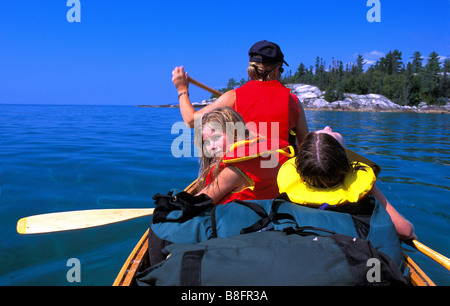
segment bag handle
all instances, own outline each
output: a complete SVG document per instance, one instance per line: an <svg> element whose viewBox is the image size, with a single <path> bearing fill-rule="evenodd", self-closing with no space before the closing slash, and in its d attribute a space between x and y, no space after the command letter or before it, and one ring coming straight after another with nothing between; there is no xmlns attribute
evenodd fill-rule
<svg viewBox="0 0 450 306"><path fill-rule="evenodd" d="M311 226L300 226L292 215L288 213L279 213L278 210L281 205L287 201L290 201L286 194L283 193L273 201L271 206L270 217L271 221L275 221L279 220L286 219L292 220L296 225L292 227L284 228L283 231L287 233L296 233L302 235L309 235L324 236L319 234L310 231L318 231L328 233L334 235L338 233L327 229Z"/></svg>
<svg viewBox="0 0 450 306"><path fill-rule="evenodd" d="M333 235L337 235L337 233L333 231L327 229L311 226L303 226L301 227L297 226L295 227L291 227L283 229L283 233L284 232L288 234L293 234L293 233L301 235L309 235L324 236L311 231L319 231L328 233Z"/></svg>
<svg viewBox="0 0 450 306"><path fill-rule="evenodd" d="M252 225L248 227L241 229L240 234L245 234L259 231L266 227L270 224L271 220L265 209L260 205L256 203L252 202L235 199L231 202L226 204L236 203L247 207L254 211L257 215L262 218L256 222ZM217 232L216 217L216 205L211 211L212 238L218 238Z"/></svg>
<svg viewBox="0 0 450 306"><path fill-rule="evenodd" d="M183 191L173 195L173 191L171 191L166 195L156 194L152 197L156 205L151 223L172 222L183 222L192 218L213 207L214 204L211 198L205 194L201 194L196 196ZM181 215L177 218L167 218L171 211L181 210Z"/></svg>
<svg viewBox="0 0 450 306"><path fill-rule="evenodd" d="M298 228L298 225L295 218L291 214L285 213L279 213L278 210L281 205L287 201L291 202L286 193L283 193L275 199L273 201L271 206L270 215L271 220L274 221L278 220L287 219L294 221Z"/></svg>
<svg viewBox="0 0 450 306"><path fill-rule="evenodd" d="M235 200L235 202L250 208L251 209L257 214L261 217L261 219L250 226L241 230L239 234L245 234L255 232L261 230L266 227L268 226L271 221L271 219L269 215L263 207L256 203L252 202L246 202L239 200Z"/></svg>

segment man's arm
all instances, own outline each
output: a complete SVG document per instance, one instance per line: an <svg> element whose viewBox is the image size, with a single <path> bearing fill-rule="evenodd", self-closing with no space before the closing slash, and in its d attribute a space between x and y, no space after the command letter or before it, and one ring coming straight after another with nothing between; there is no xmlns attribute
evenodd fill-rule
<svg viewBox="0 0 450 306"><path fill-rule="evenodd" d="M213 103L197 111L193 107L187 93L189 89L189 83L187 73L184 72L184 68L182 67L176 67L172 73L172 81L177 89L179 96L179 102L180 110L182 117L184 121L189 127L194 128L195 118L203 114L211 111L216 108L221 107L233 107L234 102L236 97L234 89L225 93L221 96Z"/></svg>

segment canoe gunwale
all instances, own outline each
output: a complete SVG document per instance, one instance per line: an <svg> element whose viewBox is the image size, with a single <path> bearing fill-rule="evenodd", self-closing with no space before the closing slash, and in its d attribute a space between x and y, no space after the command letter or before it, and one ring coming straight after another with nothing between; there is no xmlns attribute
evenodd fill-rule
<svg viewBox="0 0 450 306"><path fill-rule="evenodd" d="M112 286L133 286L137 285L136 280L136 275L139 271L143 270L142 268L149 265L148 250L148 236L149 232L148 228L129 256L126 261L115 280Z"/></svg>
<svg viewBox="0 0 450 306"><path fill-rule="evenodd" d="M403 252L405 261L406 262L406 266L410 268L411 278L411 284L414 286L436 286L435 284L412 259Z"/></svg>

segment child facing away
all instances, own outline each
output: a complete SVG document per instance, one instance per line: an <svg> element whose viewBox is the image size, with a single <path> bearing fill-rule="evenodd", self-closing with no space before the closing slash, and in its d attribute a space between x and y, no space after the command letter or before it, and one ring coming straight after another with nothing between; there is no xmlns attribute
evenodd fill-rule
<svg viewBox="0 0 450 306"><path fill-rule="evenodd" d="M291 159L282 166L279 173L278 182L280 193L285 192L292 202L322 209L325 205L332 209L343 207L360 210L367 195L372 195L384 206L390 216L392 221L401 240L417 239L411 223L398 213L375 184L376 178L372 168L360 162L350 162L345 151L345 143L341 134L334 132L328 126L321 130L308 133L299 148L297 157Z"/></svg>

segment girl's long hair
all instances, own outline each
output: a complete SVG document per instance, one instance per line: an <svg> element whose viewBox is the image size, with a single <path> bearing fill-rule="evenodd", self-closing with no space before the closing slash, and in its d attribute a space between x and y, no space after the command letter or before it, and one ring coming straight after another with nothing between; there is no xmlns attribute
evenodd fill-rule
<svg viewBox="0 0 450 306"><path fill-rule="evenodd" d="M220 107L202 115L201 124L195 127L194 134L194 143L201 152L199 173L195 189L196 193L206 187L206 178L211 169L214 169L211 174L211 182L215 181L220 171L220 165L223 159L224 158L214 158L208 155L204 148L204 144L202 132L206 124L213 124L220 128L226 134L227 144L227 148L223 148L224 154L232 144L238 141L249 139L250 133L248 129L246 128L244 120L240 114L234 110L228 107Z"/></svg>

